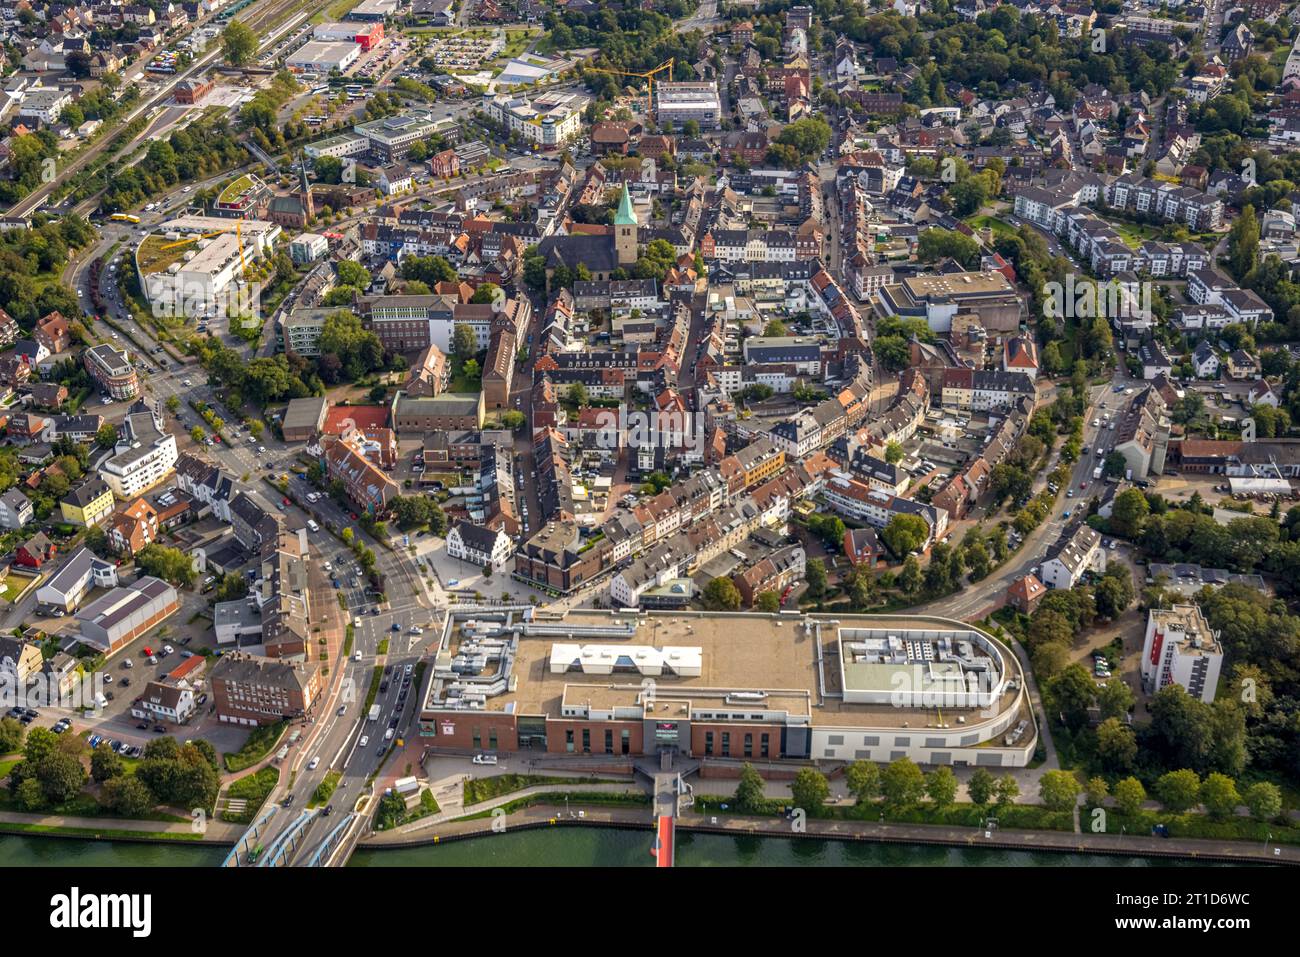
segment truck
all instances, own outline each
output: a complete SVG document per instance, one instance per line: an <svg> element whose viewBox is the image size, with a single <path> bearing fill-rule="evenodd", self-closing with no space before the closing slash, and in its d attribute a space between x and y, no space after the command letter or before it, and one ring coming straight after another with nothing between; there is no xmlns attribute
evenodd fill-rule
<svg viewBox="0 0 1300 957"><path fill-rule="evenodd" d="M1093 479L1097 480L1101 479L1104 469L1103 465L1099 465L1094 468L1093 474Z"/></svg>
<svg viewBox="0 0 1300 957"><path fill-rule="evenodd" d="M380 704L373 704L368 712L367 721L374 721L378 719L381 712Z"/></svg>

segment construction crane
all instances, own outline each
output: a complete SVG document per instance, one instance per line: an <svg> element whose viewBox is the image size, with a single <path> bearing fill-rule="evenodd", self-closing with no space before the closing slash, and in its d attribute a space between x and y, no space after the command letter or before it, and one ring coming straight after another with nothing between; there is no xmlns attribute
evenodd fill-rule
<svg viewBox="0 0 1300 957"><path fill-rule="evenodd" d="M209 239L232 231L228 228L213 231L163 245L162 249L169 250L205 239ZM240 259L241 271L241 279L247 283L247 264L242 241L242 219L237 219L235 224L234 231L236 235Z"/></svg>
<svg viewBox="0 0 1300 957"><path fill-rule="evenodd" d="M674 58L670 59L651 70L646 72L632 72L605 68L589 67L589 72L605 73L615 75L645 79L648 83L646 118L648 119L652 114L653 100L653 87L655 75L667 70L669 74L669 81L672 82L673 74Z"/></svg>

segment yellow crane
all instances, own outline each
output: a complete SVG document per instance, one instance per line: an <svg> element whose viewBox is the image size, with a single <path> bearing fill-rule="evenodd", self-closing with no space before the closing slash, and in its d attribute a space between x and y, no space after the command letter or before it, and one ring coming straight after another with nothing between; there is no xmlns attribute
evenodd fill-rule
<svg viewBox="0 0 1300 957"><path fill-rule="evenodd" d="M656 75L666 70L669 74L669 81L672 82L673 74L674 58L670 59L651 70L646 72L632 72L606 68L590 67L589 72L605 73L615 75L645 79L648 83L647 104L646 115L648 120L652 114L653 102L653 86Z"/></svg>
<svg viewBox="0 0 1300 957"><path fill-rule="evenodd" d="M230 232L229 227L190 237L179 241L166 244L160 248L168 250L176 248L205 239L213 238ZM237 219L234 228L238 245L241 269L241 278L247 282L247 266L242 239L242 219Z"/></svg>

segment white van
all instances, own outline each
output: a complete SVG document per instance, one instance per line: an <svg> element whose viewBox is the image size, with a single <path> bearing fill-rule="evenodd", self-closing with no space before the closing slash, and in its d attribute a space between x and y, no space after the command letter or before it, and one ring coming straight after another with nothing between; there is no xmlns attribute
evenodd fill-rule
<svg viewBox="0 0 1300 957"><path fill-rule="evenodd" d="M313 518L307 521L307 526L311 532L315 533L319 531L320 528Z"/></svg>

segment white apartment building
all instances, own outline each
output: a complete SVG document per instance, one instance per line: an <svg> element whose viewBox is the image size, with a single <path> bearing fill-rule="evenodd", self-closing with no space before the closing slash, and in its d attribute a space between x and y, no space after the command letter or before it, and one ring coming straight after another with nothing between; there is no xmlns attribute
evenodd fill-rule
<svg viewBox="0 0 1300 957"><path fill-rule="evenodd" d="M1192 696L1208 704L1214 700L1223 660L1223 650L1216 633L1211 630L1199 607L1191 603L1174 605L1172 609L1150 609L1140 666L1144 686L1153 693L1170 684L1179 684Z"/></svg>
<svg viewBox="0 0 1300 957"><path fill-rule="evenodd" d="M149 412L129 414L124 421L122 437L116 445L114 455L100 466L99 473L118 499L132 499L166 479L173 472L178 456L175 436L162 430L161 423Z"/></svg>
<svg viewBox="0 0 1300 957"><path fill-rule="evenodd" d="M581 133L583 113L589 101L586 96L558 91L551 91L531 98L506 94L485 94L482 109L491 119L530 143L546 148L559 147Z"/></svg>
<svg viewBox="0 0 1300 957"><path fill-rule="evenodd" d="M1037 577L1050 588L1069 589L1080 583L1084 575L1090 571L1104 571L1106 555L1101 545L1101 534L1085 524L1080 524L1073 531L1063 535L1050 549Z"/></svg>

